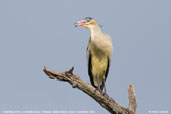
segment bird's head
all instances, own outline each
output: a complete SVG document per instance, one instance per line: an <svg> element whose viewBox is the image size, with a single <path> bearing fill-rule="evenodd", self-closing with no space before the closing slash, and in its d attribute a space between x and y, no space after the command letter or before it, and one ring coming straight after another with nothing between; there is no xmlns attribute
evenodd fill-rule
<svg viewBox="0 0 171 114"><path fill-rule="evenodd" d="M84 19L79 21L76 23L74 23L75 27L82 26L82 27L90 29L95 27L96 26L97 26L96 22L93 18L89 17L88 17L84 18Z"/></svg>

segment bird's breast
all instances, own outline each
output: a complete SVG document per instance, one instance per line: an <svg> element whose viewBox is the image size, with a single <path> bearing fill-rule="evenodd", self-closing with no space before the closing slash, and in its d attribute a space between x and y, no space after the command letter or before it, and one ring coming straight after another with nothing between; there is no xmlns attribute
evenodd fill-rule
<svg viewBox="0 0 171 114"><path fill-rule="evenodd" d="M99 38L99 40L97 37L96 39L92 39L91 42L91 47L90 45L91 50L94 54L96 56L101 58L102 57L107 56L111 56L112 54L113 48L111 42L110 42L107 40Z"/></svg>
<svg viewBox="0 0 171 114"><path fill-rule="evenodd" d="M108 62L108 58L104 57L100 59L99 58L99 57L92 55L92 61L91 59L92 67L92 73L94 77L93 76L94 80L94 83L97 88L99 82L99 86L100 85L102 85L102 82L105 77L104 78L107 67ZM99 78L99 81L98 80Z"/></svg>

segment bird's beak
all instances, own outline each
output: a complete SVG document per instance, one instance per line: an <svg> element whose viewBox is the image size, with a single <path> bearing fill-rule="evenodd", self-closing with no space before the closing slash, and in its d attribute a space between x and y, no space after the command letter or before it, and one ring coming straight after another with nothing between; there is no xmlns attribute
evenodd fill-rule
<svg viewBox="0 0 171 114"><path fill-rule="evenodd" d="M81 26L87 23L85 20L81 20L76 23L74 23L75 28L76 27Z"/></svg>

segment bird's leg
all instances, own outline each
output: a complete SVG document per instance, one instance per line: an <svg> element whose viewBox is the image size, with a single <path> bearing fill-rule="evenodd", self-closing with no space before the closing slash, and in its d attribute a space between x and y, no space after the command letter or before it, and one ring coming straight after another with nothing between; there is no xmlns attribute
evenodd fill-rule
<svg viewBox="0 0 171 114"><path fill-rule="evenodd" d="M105 81L103 78L104 89L104 93L107 94Z"/></svg>
<svg viewBox="0 0 171 114"><path fill-rule="evenodd" d="M101 94L102 92L100 88L100 85L98 83L98 89Z"/></svg>
<svg viewBox="0 0 171 114"><path fill-rule="evenodd" d="M104 92L103 94L105 97L106 95L108 99L109 97L107 94L106 88L105 79L103 79L104 88Z"/></svg>
<svg viewBox="0 0 171 114"><path fill-rule="evenodd" d="M98 73L97 79L98 85L98 89L101 94L102 94L102 92L100 88L100 82L99 75Z"/></svg>

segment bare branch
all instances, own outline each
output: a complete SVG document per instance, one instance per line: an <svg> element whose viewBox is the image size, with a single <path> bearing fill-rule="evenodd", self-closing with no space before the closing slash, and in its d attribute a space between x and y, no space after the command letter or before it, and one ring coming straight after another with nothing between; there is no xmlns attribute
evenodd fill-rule
<svg viewBox="0 0 171 114"><path fill-rule="evenodd" d="M128 108L125 108L119 105L111 98L106 94L102 95L99 91L88 83L81 80L80 77L72 73L74 68L73 66L69 71L61 72L55 72L51 70L46 67L44 67L44 71L49 77L49 78L61 81L63 81L67 82L71 84L73 88L77 88L79 89L90 96L91 97L99 104L104 108L110 112L110 113L115 114L135 114L136 110L136 99L134 89L132 84L130 84L129 91L129 104Z"/></svg>
<svg viewBox="0 0 171 114"><path fill-rule="evenodd" d="M136 114L136 106L137 108L136 100L136 96L134 88L132 83L131 83L128 90L129 96L129 102L128 109L132 111L133 111L134 114Z"/></svg>

